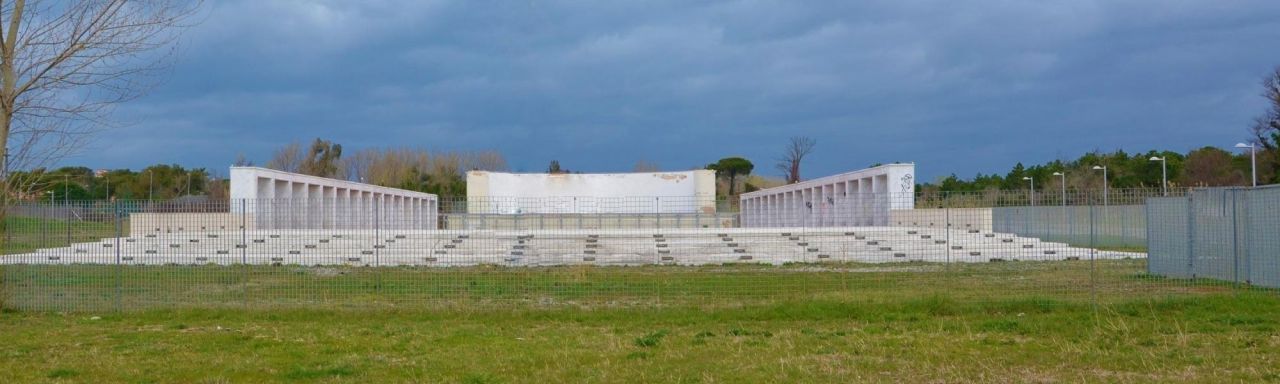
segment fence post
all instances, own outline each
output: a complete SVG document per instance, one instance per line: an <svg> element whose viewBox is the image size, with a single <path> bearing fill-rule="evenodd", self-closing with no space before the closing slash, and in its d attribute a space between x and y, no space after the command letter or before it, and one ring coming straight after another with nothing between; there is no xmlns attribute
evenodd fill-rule
<svg viewBox="0 0 1280 384"><path fill-rule="evenodd" d="M944 208L945 224L944 228L945 234L945 259L944 268L949 270L951 259L951 246L952 248L951 236L952 226L950 212L950 207Z"/></svg>
<svg viewBox="0 0 1280 384"><path fill-rule="evenodd" d="M1196 280L1196 203L1194 193L1187 193L1187 275Z"/></svg>
<svg viewBox="0 0 1280 384"><path fill-rule="evenodd" d="M115 307L117 312L123 311L122 305L123 299L123 285L122 278L123 268L121 262L120 239L122 231L121 214L118 202L112 202L113 220L115 232L114 246L115 262L116 266L115 270L116 274L116 303Z"/></svg>
<svg viewBox="0 0 1280 384"><path fill-rule="evenodd" d="M66 243L69 248L72 243L72 228L71 222L72 216L69 201L66 201L66 196L64 196L64 210L66 234Z"/></svg>
<svg viewBox="0 0 1280 384"><path fill-rule="evenodd" d="M1097 251L1096 246L1096 224L1095 205L1089 205L1089 232L1090 266L1090 289L1091 303L1096 313L1098 305L1097 294L1097 279L1096 256Z"/></svg>
<svg viewBox="0 0 1280 384"><path fill-rule="evenodd" d="M243 303L246 308L249 308L250 267L247 261L247 209L248 199L241 199L240 206L240 234L241 236L239 246L241 250L241 262L243 270Z"/></svg>
<svg viewBox="0 0 1280 384"><path fill-rule="evenodd" d="M1194 239L1195 235L1195 213L1194 195L1189 193L1186 200L1187 206L1187 266L1187 275L1193 280L1196 278L1194 260L1195 254L1194 249L1195 243Z"/></svg>
<svg viewBox="0 0 1280 384"><path fill-rule="evenodd" d="M1244 253L1244 283L1246 286L1251 285L1252 276L1251 269L1252 243L1250 226L1251 220L1251 215L1250 196L1254 193L1254 189L1246 189L1244 195L1244 202L1243 207L1244 219L1244 245L1243 249Z"/></svg>
<svg viewBox="0 0 1280 384"><path fill-rule="evenodd" d="M376 276L375 292L380 294L382 289L383 277L379 267L380 265L381 248L380 246L384 244L380 232L382 216L381 209L385 202L385 194L383 199L379 199L378 203L374 206L374 256L375 254L374 268Z"/></svg>
<svg viewBox="0 0 1280 384"><path fill-rule="evenodd" d="M1238 241L1239 237L1238 224L1237 206L1238 189L1232 187L1231 192L1231 212L1232 229L1231 233L1232 237L1233 259L1233 289L1239 285L1239 246Z"/></svg>

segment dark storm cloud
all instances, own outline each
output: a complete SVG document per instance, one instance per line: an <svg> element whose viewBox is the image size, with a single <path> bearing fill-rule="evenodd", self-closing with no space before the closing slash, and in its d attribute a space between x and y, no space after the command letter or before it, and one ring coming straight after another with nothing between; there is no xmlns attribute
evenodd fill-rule
<svg viewBox="0 0 1280 384"><path fill-rule="evenodd" d="M1280 62L1280 4L1273 1L987 1L983 2L703 1L590 2L556 1L216 1L206 21L189 32L182 59L165 87L119 111L123 119L139 123L101 135L93 150L71 161L95 166L138 167L159 161L222 168L241 152L262 163L280 143L323 136L354 148L377 146L502 150L517 170L537 171L554 158L575 171L626 171L639 159L680 170L728 155L745 155L767 173L787 136L807 134L820 142L805 173L812 176L859 168L878 162L916 161L924 179L952 173L964 175L1001 170L1016 161L1039 162L1096 149L1177 149L1233 143L1245 137L1247 121L1259 110L1258 77Z"/></svg>

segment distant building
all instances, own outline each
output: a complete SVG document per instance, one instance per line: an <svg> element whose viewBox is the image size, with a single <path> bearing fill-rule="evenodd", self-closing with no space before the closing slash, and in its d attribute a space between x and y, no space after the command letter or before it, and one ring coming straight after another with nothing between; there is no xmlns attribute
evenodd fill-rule
<svg viewBox="0 0 1280 384"><path fill-rule="evenodd" d="M109 170L105 169L98 169L94 171L94 177L97 178L105 177L108 174Z"/></svg>

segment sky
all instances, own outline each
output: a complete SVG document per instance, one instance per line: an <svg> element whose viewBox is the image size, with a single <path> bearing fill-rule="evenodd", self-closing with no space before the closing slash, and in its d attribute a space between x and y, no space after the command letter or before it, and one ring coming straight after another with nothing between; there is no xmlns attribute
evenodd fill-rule
<svg viewBox="0 0 1280 384"><path fill-rule="evenodd" d="M1280 1L1075 0L1063 1L767 1L650 0L646 1L222 0L207 2L198 24L185 31L170 75L145 97L120 106L112 118L127 123L96 135L90 147L63 162L97 168L141 168L158 162L209 168L222 175L239 154L262 165L276 147L320 137L342 144L348 153L371 147L407 147L443 151L498 150L517 172L539 172L553 159L575 172L627 172L640 160L671 171L700 167L726 156L744 156L756 164L756 173L777 176L774 164L791 136L808 136L818 141L801 174L809 178L863 168L876 163L915 162L919 180L1007 171L1013 164L1072 159L1088 151L1169 149L1184 151L1208 145L1228 147L1249 137L1248 125L1266 107L1261 95L1261 77L1280 64Z"/></svg>

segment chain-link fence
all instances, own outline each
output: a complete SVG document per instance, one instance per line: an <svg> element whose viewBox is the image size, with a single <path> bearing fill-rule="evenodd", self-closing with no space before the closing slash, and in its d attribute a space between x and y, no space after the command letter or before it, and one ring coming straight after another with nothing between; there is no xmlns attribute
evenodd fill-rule
<svg viewBox="0 0 1280 384"><path fill-rule="evenodd" d="M1265 281L1218 273L1172 273L1160 266L1180 261L1148 260L1147 249L1188 253L1166 237L1189 233L1176 219L1179 199L1200 200L1196 195L1145 200L1157 192L1109 192L1106 200L1085 191L1068 191L1054 206L1031 196L1024 200L987 193L915 197L915 209L880 209L873 204L896 199L879 196L796 195L802 199L743 204L741 211L722 211L729 203L676 198L594 199L561 198L510 203L497 199L444 201L437 210L369 200L359 207L328 201L246 200L165 204L136 201L32 203L10 209L3 238L1 306L20 309L77 311L193 307L345 307L674 305L719 306L759 301L828 299L885 300L942 295L957 299L1008 298L1104 301L1141 295L1193 294L1228 291L1242 285L1224 282ZM1248 227L1248 251L1249 276L1266 273L1261 260L1275 260L1275 214L1278 202L1241 194L1253 215L1237 223ZM1197 266L1224 268L1221 257L1196 256Z"/></svg>

